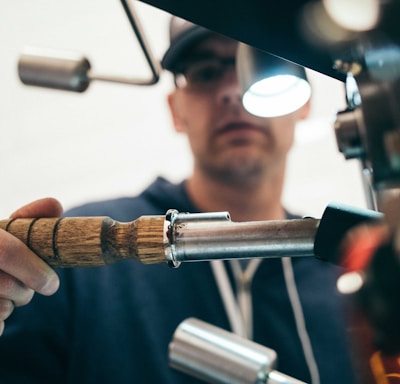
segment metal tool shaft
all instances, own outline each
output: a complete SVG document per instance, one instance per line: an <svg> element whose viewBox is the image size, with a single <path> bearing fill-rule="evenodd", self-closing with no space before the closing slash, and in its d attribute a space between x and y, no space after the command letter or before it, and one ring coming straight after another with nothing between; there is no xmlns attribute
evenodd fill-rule
<svg viewBox="0 0 400 384"><path fill-rule="evenodd" d="M167 216L171 221L169 238L171 244L166 248L167 259L176 266L181 262L225 259L281 257L286 256L292 257L307 256L314 256L314 241L320 220L309 218L305 219L244 222L231 222L227 212L208 214L199 214L195 215L170 211Z"/></svg>
<svg viewBox="0 0 400 384"><path fill-rule="evenodd" d="M143 216L129 223L121 223L106 217L27 218L0 220L0 228L16 236L49 264L54 267L73 267L105 265L130 257L146 264L167 262L176 268L181 262L213 260L217 259L314 256L313 248L315 235L320 221L315 219L284 220L251 222L231 222L228 212L216 213L179 213L175 211L169 211L166 216Z"/></svg>

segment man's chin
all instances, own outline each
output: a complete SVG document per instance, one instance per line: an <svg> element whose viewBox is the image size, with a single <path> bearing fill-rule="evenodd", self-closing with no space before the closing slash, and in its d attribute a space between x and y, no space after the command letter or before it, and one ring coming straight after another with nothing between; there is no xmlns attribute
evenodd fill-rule
<svg viewBox="0 0 400 384"><path fill-rule="evenodd" d="M260 179L264 173L265 163L258 158L252 158L241 156L234 156L226 159L217 166L214 164L212 172L218 179L240 186L244 186L249 183L253 184L255 180Z"/></svg>
<svg viewBox="0 0 400 384"><path fill-rule="evenodd" d="M268 153L267 149L259 146L251 145L239 145L235 146L231 146L221 153L221 158L224 163L228 165L233 164L238 167L245 167L249 166L252 167L256 165L260 165L267 162Z"/></svg>

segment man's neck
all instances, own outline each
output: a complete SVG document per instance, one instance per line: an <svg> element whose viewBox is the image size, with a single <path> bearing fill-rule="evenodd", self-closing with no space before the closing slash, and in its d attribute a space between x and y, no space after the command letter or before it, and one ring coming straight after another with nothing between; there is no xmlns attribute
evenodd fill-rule
<svg viewBox="0 0 400 384"><path fill-rule="evenodd" d="M237 186L227 185L220 181L209 177L200 172L194 172L193 176L188 179L187 186L189 196L195 205L204 212L228 211L233 221L277 220L285 218L285 212L281 202L284 177L282 173L273 177L269 177L251 186Z"/></svg>

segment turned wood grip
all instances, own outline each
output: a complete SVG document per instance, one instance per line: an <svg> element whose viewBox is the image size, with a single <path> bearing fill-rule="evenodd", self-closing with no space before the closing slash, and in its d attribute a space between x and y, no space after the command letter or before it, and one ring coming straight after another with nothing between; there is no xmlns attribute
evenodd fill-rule
<svg viewBox="0 0 400 384"><path fill-rule="evenodd" d="M143 263L159 263L166 262L164 247L164 216L143 216L134 221L126 223L120 223L108 217L76 217L54 218L24 218L0 220L0 228L8 232L21 240L34 252L54 268L99 266L113 263L122 259L134 258Z"/></svg>

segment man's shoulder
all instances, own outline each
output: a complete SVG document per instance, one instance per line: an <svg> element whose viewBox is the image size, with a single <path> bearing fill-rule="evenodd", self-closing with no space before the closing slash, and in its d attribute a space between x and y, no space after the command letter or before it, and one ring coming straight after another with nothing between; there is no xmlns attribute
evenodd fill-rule
<svg viewBox="0 0 400 384"><path fill-rule="evenodd" d="M180 188L180 184L174 184L160 176L139 194L132 196L126 196L90 202L77 206L68 210L64 216L108 216L121 221L129 221L143 215L165 214L168 209L172 207L174 200L181 195Z"/></svg>
<svg viewBox="0 0 400 384"><path fill-rule="evenodd" d="M136 206L140 205L139 201L140 199L139 195L132 197L123 197L103 200L88 202L74 207L65 212L65 216L114 216L120 212L124 212L129 208L130 211L134 211Z"/></svg>

